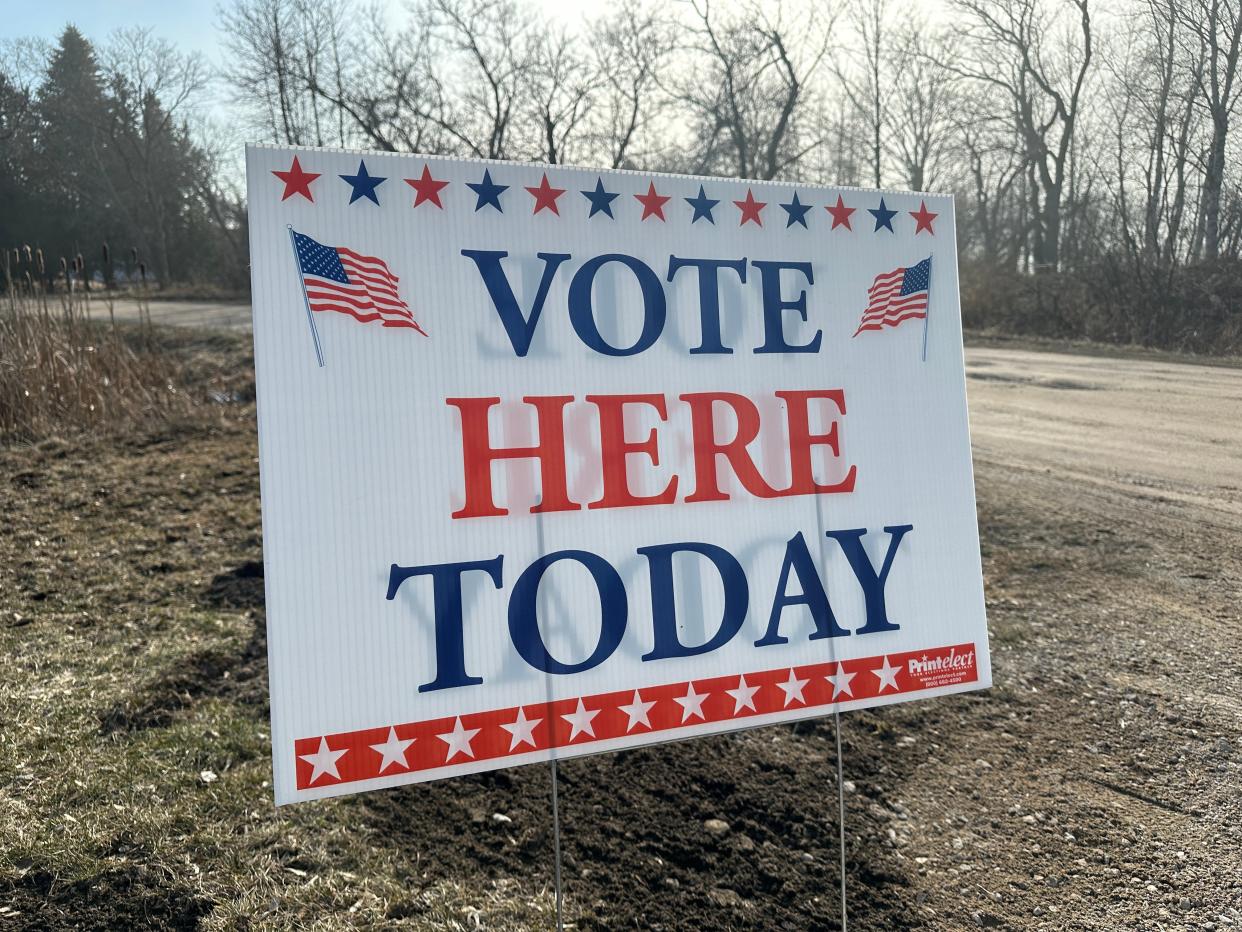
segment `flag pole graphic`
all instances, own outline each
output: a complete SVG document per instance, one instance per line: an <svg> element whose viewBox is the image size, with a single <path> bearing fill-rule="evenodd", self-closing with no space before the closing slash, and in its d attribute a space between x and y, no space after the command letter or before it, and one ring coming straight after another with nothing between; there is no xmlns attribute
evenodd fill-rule
<svg viewBox="0 0 1242 932"><path fill-rule="evenodd" d="M324 367L324 360L319 337L305 286L305 278L302 272L301 260L298 254L294 230L291 224L287 225L290 235L291 244L296 262L298 267L299 279L303 293L308 321L312 335L319 367Z"/></svg>
<svg viewBox="0 0 1242 932"><path fill-rule="evenodd" d="M926 363L927 353L927 346L928 330L930 315L930 286L931 264L931 257L928 257L928 300L924 315L924 330L922 346L922 362Z"/></svg>

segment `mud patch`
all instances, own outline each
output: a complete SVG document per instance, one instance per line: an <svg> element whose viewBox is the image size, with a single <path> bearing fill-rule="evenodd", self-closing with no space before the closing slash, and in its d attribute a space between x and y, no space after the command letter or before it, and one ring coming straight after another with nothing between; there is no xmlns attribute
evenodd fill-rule
<svg viewBox="0 0 1242 932"><path fill-rule="evenodd" d="M189 888L170 883L167 872L142 863L132 863L71 882L64 882L44 867L30 865L17 878L0 880L0 898L10 909L2 918L6 929L34 930L59 929L100 930L196 930L202 919L212 912L214 904Z"/></svg>
<svg viewBox="0 0 1242 932"><path fill-rule="evenodd" d="M840 922L835 748L831 721L802 722L797 736L791 727L770 728L565 761L559 765L565 893L580 929L837 929ZM481 875L488 877L553 875L549 767L531 766L374 793L351 800L374 837L386 839L410 858L434 851L415 868L425 880ZM858 778L846 800L847 876L852 925L870 929L913 929L902 891L908 885L893 848L879 843L893 815L880 804L884 789ZM893 774L893 734L881 714L860 711L843 717L847 775Z"/></svg>

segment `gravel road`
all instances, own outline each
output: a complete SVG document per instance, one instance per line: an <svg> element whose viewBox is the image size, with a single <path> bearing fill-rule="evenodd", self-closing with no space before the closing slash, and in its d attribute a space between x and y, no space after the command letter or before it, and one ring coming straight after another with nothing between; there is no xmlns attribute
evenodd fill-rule
<svg viewBox="0 0 1242 932"><path fill-rule="evenodd" d="M930 928L986 927L1060 929L1242 929L1242 538L1242 371L1229 368L994 349L967 352L968 384L996 687L986 695L934 709L905 706L889 723L917 738L895 779L871 804L891 814L889 842L910 879L915 913Z"/></svg>

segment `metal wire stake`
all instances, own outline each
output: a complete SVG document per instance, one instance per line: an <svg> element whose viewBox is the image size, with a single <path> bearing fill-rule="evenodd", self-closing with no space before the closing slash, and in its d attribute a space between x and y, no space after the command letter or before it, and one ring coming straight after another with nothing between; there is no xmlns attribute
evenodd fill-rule
<svg viewBox="0 0 1242 932"><path fill-rule="evenodd" d="M846 888L845 812L844 801L843 760L841 738L841 721L839 707L834 712L839 812L838 816L839 828L841 923L842 932L848 932ZM819 540L820 570L822 575L826 575L824 566L823 543L825 536L825 527L821 499L816 495L815 502Z"/></svg>
<svg viewBox="0 0 1242 932"><path fill-rule="evenodd" d="M835 728L839 806L840 873L841 915L842 932L848 932L847 917L846 878L845 815L843 778L843 765L841 735L841 719L839 709L835 714Z"/></svg>
<svg viewBox="0 0 1242 932"><path fill-rule="evenodd" d="M557 932L563 932L563 904L561 835L558 794L558 762L554 756L550 761L552 811L554 827L554 877ZM542 559L546 554L542 512L536 510L536 538L538 554ZM549 676L545 681L547 692L547 710L551 710L551 682ZM543 596L541 588L537 598L542 615ZM542 503L542 493L536 496L536 504ZM555 754L556 750L554 745L550 750ZM555 731L549 733L555 738Z"/></svg>
<svg viewBox="0 0 1242 932"><path fill-rule="evenodd" d="M557 932L563 932L562 893L562 871L561 838L558 799L558 762L554 759L550 762L552 794L552 804L554 827L554 835L555 869L554 873L557 926Z"/></svg>

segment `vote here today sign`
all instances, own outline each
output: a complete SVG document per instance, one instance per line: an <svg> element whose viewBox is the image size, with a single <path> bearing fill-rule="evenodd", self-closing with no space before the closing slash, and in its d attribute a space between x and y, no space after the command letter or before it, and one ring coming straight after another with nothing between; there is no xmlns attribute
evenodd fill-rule
<svg viewBox="0 0 1242 932"><path fill-rule="evenodd" d="M990 674L965 396L952 199L933 195L331 150L254 147L247 152L275 794L284 803L721 732L989 686Z"/></svg>

